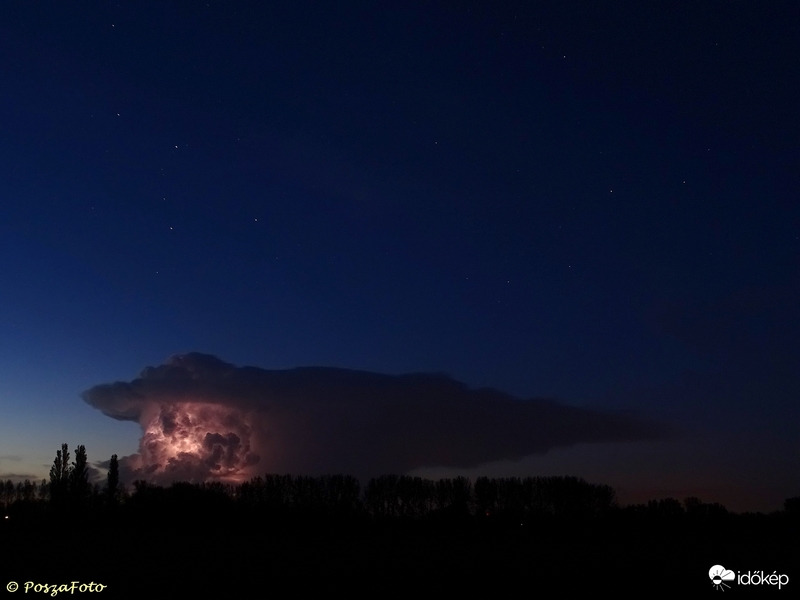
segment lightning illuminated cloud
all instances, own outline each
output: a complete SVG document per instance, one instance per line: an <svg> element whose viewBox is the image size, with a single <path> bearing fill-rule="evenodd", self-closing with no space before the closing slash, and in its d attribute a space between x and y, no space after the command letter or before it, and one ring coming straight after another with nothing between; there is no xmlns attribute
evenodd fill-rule
<svg viewBox="0 0 800 600"><path fill-rule="evenodd" d="M572 407L541 399L520 400L502 392L486 389L474 390L444 375L430 374L389 375L341 369L316 367L276 370L234 366L209 355L194 353L172 356L162 366L146 368L134 381L97 385L82 394L87 403L116 419L137 421L143 429L139 453L120 460L125 479L146 479L157 482L222 480L238 481L269 472L301 474L346 473L364 477L434 466L469 467L496 460L517 458L574 443L652 439L664 435L662 428L633 417Z"/></svg>

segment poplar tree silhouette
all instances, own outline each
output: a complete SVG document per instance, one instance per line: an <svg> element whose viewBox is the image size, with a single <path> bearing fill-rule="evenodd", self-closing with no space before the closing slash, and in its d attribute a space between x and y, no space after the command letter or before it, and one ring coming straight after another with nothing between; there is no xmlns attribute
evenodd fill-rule
<svg viewBox="0 0 800 600"><path fill-rule="evenodd" d="M71 470L69 474L69 484L68 495L74 505L79 506L83 506L88 502L91 492L91 488L89 484L88 460L86 450L84 445L78 445L75 451L75 460L72 464Z"/></svg>
<svg viewBox="0 0 800 600"><path fill-rule="evenodd" d="M50 471L50 498L54 505L59 506L63 506L67 500L70 474L71 470L69 462L70 457L67 444L63 442L61 450L57 450L56 456Z"/></svg>

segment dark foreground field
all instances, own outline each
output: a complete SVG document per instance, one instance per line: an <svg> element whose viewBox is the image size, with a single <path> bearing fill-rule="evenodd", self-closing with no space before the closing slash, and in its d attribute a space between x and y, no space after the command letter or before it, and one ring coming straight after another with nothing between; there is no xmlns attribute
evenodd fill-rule
<svg viewBox="0 0 800 600"><path fill-rule="evenodd" d="M471 591L498 597L512 595L558 597L581 592L624 592L646 597L651 595L716 593L707 571L717 563L733 570L785 574L791 581L780 590L769 584L731 590L737 593L792 593L799 575L798 520L786 514L659 517L620 509L597 519L544 519L522 523L488 517L442 515L423 520L343 518L296 514L206 513L160 514L90 517L78 522L48 516L29 521L24 515L2 522L2 593L9 597L52 597L44 588L24 590L25 582L40 584L100 583L108 587L101 592L60 592L57 597L105 598L276 597L284 598L342 591L349 597L402 597L414 592L450 598ZM17 582L21 588L13 594L5 589L9 582Z"/></svg>

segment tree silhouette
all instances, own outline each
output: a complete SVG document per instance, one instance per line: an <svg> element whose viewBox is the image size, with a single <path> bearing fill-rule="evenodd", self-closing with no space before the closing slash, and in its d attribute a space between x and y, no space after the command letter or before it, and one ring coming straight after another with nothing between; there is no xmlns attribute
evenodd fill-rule
<svg viewBox="0 0 800 600"><path fill-rule="evenodd" d="M73 503L78 506L84 506L88 501L91 491L89 483L88 463L86 450L84 445L79 445L75 451L75 460L72 464L71 470L69 474L69 485L68 494Z"/></svg>
<svg viewBox="0 0 800 600"><path fill-rule="evenodd" d="M497 484L496 480L483 476L477 478L474 487L475 500L477 509L481 515L490 516L493 514L496 508L497 494Z"/></svg>
<svg viewBox="0 0 800 600"><path fill-rule="evenodd" d="M116 454L112 454L109 464L109 469L107 479L107 498L110 505L115 505L117 501L119 492L119 471L118 458Z"/></svg>
<svg viewBox="0 0 800 600"><path fill-rule="evenodd" d="M13 482L10 479L4 482L0 481L0 501L3 505L3 513L7 512L8 506L14 502L14 490L15 490Z"/></svg>
<svg viewBox="0 0 800 600"><path fill-rule="evenodd" d="M49 485L45 479L42 479L38 487L37 494L38 500L42 501L46 501L49 496Z"/></svg>
<svg viewBox="0 0 800 600"><path fill-rule="evenodd" d="M69 453L67 444L63 442L61 450L57 450L56 456L50 471L50 497L55 506L62 506L67 501L69 481L71 470L69 463Z"/></svg>

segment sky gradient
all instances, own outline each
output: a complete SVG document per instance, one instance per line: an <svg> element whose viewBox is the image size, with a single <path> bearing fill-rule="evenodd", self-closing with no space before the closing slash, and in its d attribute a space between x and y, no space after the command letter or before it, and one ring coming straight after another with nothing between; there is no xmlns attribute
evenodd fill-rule
<svg viewBox="0 0 800 600"><path fill-rule="evenodd" d="M233 365L277 369L324 366L391 374L443 372L470 388L494 388L520 399L544 398L588 410L629 412L675 432L669 439L579 444L464 471L492 475L572 474L617 487L623 499L692 495L739 510L773 510L800 491L800 314L800 119L800 8L794 3L596 3L218 2L54 3L5 2L0 8L0 106L4 115L0 178L0 477L45 477L60 443L85 444L91 461L138 452L140 425L110 418L81 399L94 386L133 379L178 353L205 352ZM432 465L419 471L433 476L455 473Z"/></svg>

